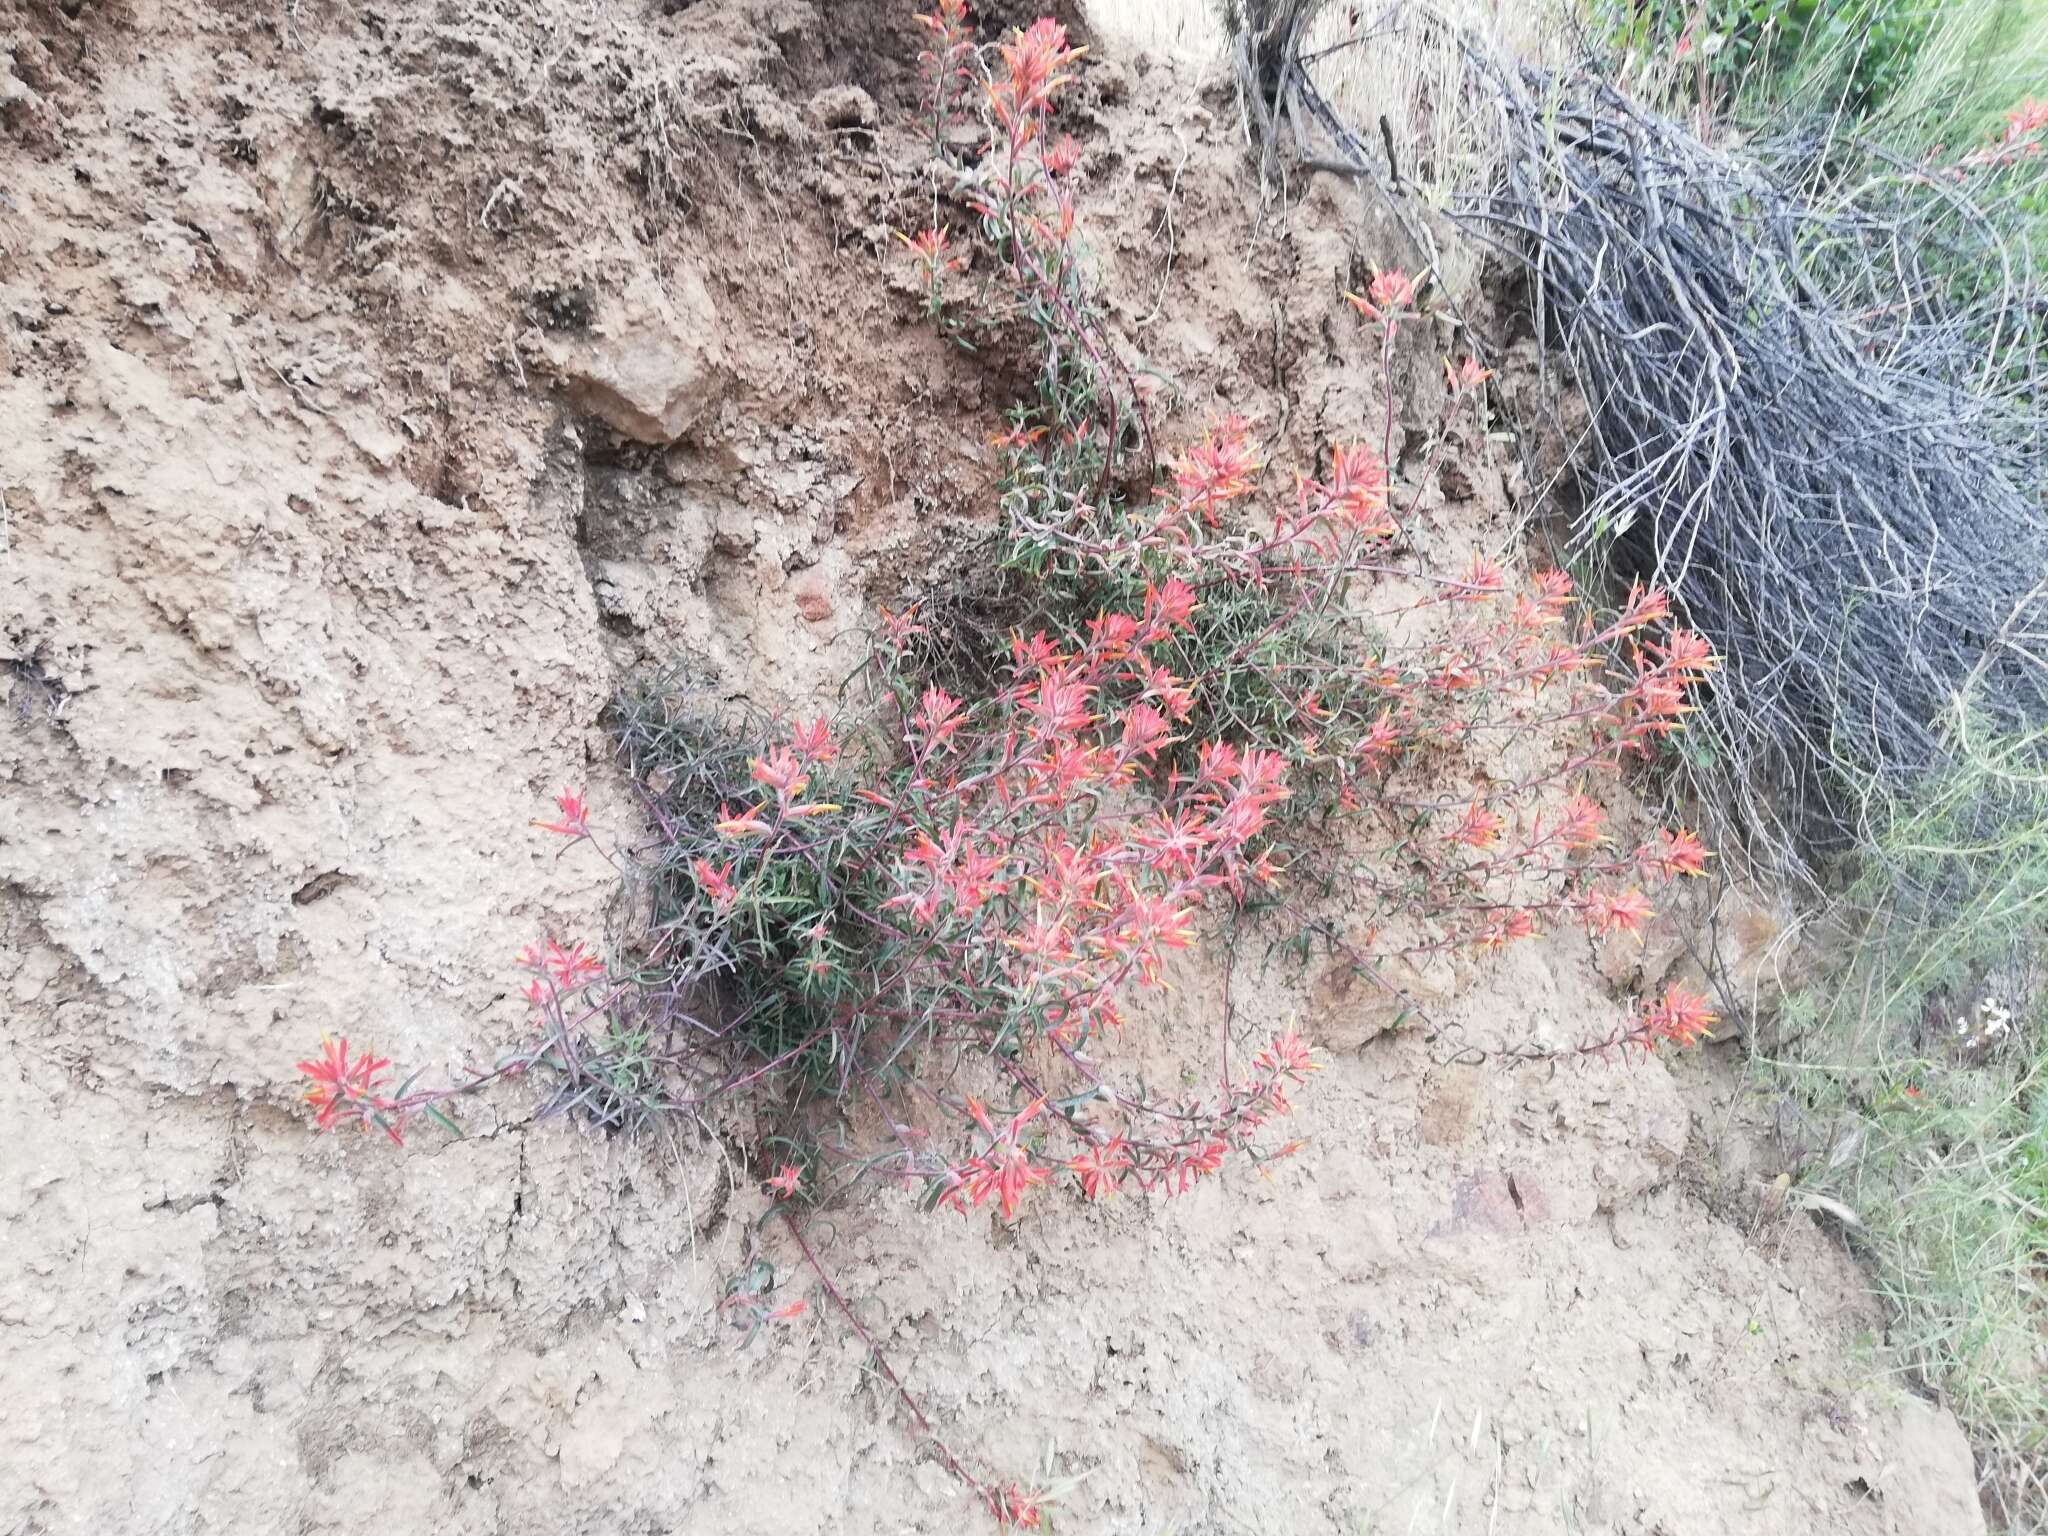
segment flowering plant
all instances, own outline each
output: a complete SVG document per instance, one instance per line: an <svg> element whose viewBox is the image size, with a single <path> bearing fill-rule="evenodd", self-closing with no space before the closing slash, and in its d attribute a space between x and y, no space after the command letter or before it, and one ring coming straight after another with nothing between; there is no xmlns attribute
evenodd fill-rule
<svg viewBox="0 0 2048 1536"><path fill-rule="evenodd" d="M1070 147L1048 133L1050 106L1078 56L1057 24L1041 20L1002 46L985 94L989 141L969 183L985 229L1035 323L1099 368L1086 378L1055 359L1040 397L1000 439L1008 563L1037 595L1034 622L1015 626L980 692L953 693L927 666L918 611L883 612L872 655L870 704L838 721L704 721L660 684L624 701L622 743L655 835L614 860L646 892L654 919L625 961L548 939L518 957L541 1026L531 1047L441 1090L383 1092L384 1060L328 1056L301 1066L321 1126L352 1118L399 1136L408 1116L496 1078L547 1065L564 1084L549 1103L618 1127L742 1094L867 1108L887 1130L884 1150L842 1154L837 1168L909 1182L936 1208L1017 1215L1033 1189L1062 1177L1090 1200L1128 1189L1178 1194L1237 1155L1267 1158L1259 1135L1316 1067L1308 1044L1289 1027L1238 1067L1225 1044L1212 1085L1163 1098L1121 1083L1109 1066L1131 989L1164 986L1169 956L1194 944L1208 902L1289 906L1284 878L1304 809L1349 828L1344 879L1358 922L1326 938L1370 973L1394 955L1504 948L1564 917L1596 935L1641 931L1655 883L1701 873L1707 852L1684 830L1616 849L1592 786L1678 727L1714 658L1650 590L1596 623L1557 571L1518 581L1482 554L1447 575L1397 557L1401 518L1383 449L1344 443L1275 510L1256 514L1261 465L1249 422L1226 417L1177 457L1148 503L1109 490L1107 468L1150 436L1103 347L1073 242ZM1419 280L1382 271L1353 302L1388 349L1422 303ZM1704 1000L1670 995L1647 1006L1627 1044L1692 1040L1706 1027ZM542 830L580 843L593 835L583 795L565 790ZM1447 418L1479 400L1488 371L1446 360ZM949 265L943 235L907 240L935 286ZM934 34L964 37L964 9L941 5Z"/></svg>
<svg viewBox="0 0 2048 1536"><path fill-rule="evenodd" d="M625 875L648 920L611 958L549 938L518 956L537 1026L527 1047L440 1090L384 1089L389 1062L339 1046L300 1066L320 1126L354 1120L399 1136L410 1113L539 1066L557 1086L547 1105L616 1129L741 1099L777 1121L773 1205L852 1327L862 1325L812 1254L799 1213L857 1177L882 1177L914 1190L929 1209L1018 1220L1054 1184L1094 1201L1124 1192L1179 1196L1233 1161L1284 1158L1302 1143L1266 1139L1318 1066L1310 1042L1286 1025L1237 1062L1226 1029L1212 1075L1164 1095L1127 1080L1115 1064L1131 994L1162 987L1218 907L1266 907L1311 920L1287 889L1298 861L1333 858L1355 921L1324 936L1369 975L1398 955L1502 949L1564 919L1596 935L1641 931L1657 884L1701 873L1707 851L1683 829L1618 846L1597 790L1680 726L1714 658L1652 589L1597 617L1558 571L1518 578L1481 552L1441 571L1404 553L1405 509L1390 472L1391 384L1378 444L1339 444L1276 505L1266 505L1252 423L1226 417L1153 476L1150 428L1094 302L1076 242L1073 141L1050 134L1051 107L1081 52L1044 20L1000 46L982 98L988 137L976 166L955 168L1007 292L1043 341L1041 386L998 437L1008 619L998 647L936 644L937 613L881 610L862 694L835 719L707 715L671 677L622 698L620 743L649 833L605 853ZM963 3L943 0L926 19L937 139L975 60ZM1353 302L1388 360L1423 312L1422 280L1382 271ZM1692 1042L1712 1020L1702 999L1672 990L1596 1050ZM1458 412L1481 410L1488 371L1469 358L1444 364L1449 392L1422 476L1428 482ZM942 228L904 236L935 315L962 260ZM732 1289L725 1306L747 1332L797 1318L804 1303L771 1301L772 1275ZM1038 1500L976 1479L940 1449L1004 1524L1036 1526ZM574 843L596 841L585 797L565 789L541 830ZM1120 490L1142 464L1149 497Z"/></svg>

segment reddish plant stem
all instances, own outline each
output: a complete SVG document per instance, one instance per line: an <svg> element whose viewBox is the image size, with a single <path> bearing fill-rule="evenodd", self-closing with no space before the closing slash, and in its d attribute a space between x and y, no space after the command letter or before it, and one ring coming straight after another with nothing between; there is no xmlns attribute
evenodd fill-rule
<svg viewBox="0 0 2048 1536"><path fill-rule="evenodd" d="M914 1397L910 1394L838 1286L822 1264L787 1204L777 1207L784 1224L826 1292L866 1348L873 1363L898 1396L929 1443L935 1448L948 1471L993 1509L999 1509L999 1501L993 1487L971 1474L938 1434Z"/></svg>

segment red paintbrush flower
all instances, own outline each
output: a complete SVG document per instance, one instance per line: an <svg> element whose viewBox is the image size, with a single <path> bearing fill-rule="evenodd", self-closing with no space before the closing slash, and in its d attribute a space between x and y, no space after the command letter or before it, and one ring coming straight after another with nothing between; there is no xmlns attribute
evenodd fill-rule
<svg viewBox="0 0 2048 1536"><path fill-rule="evenodd" d="M699 857L693 862L693 875L700 890L711 899L716 907L722 909L730 905L736 897L736 890L730 878L734 865L729 859L723 866L714 867L707 859Z"/></svg>
<svg viewBox="0 0 2048 1536"><path fill-rule="evenodd" d="M1155 587L1148 583L1144 596L1144 614L1149 632L1156 634L1175 628L1191 628L1193 614L1198 606L1196 595L1188 585L1176 576Z"/></svg>
<svg viewBox="0 0 2048 1536"><path fill-rule="evenodd" d="M1649 1042L1668 1041L1681 1047L1689 1047L1707 1034L1717 1017L1709 1008L1706 997L1673 984L1656 1002L1644 1005L1639 1020L1639 1031Z"/></svg>
<svg viewBox="0 0 2048 1536"><path fill-rule="evenodd" d="M1079 1180L1085 1196L1092 1200L1115 1194L1123 1172L1132 1166L1122 1137L1113 1137L1106 1142L1070 1159L1066 1166Z"/></svg>
<svg viewBox="0 0 2048 1536"><path fill-rule="evenodd" d="M390 1061L366 1050L352 1058L347 1037L335 1038L322 1035L320 1057L297 1063L297 1070L307 1080L302 1095L315 1114L317 1129L325 1131L344 1115L359 1116L366 1125L377 1112L390 1106L377 1092L390 1069ZM396 1142L402 1140L395 1126L385 1125L386 1133Z"/></svg>
<svg viewBox="0 0 2048 1536"><path fill-rule="evenodd" d="M942 228L928 228L913 236L897 231L897 238L910 249L918 263L921 277L928 284L935 283L940 273L960 267L962 258L948 256L950 241L948 232Z"/></svg>
<svg viewBox="0 0 2048 1536"><path fill-rule="evenodd" d="M1462 578L1462 591L1456 595L1462 598L1473 599L1501 592L1505 586L1505 573L1499 564L1475 551Z"/></svg>
<svg viewBox="0 0 2048 1536"><path fill-rule="evenodd" d="M878 611L884 627L884 631L892 646L900 650L912 636L926 633L926 627L916 622L917 605L913 604L900 613L894 612L884 605Z"/></svg>
<svg viewBox="0 0 2048 1536"><path fill-rule="evenodd" d="M1015 1484L1001 1494L997 1513L1000 1523L1011 1529L1033 1531L1041 1528L1040 1496L1025 1493Z"/></svg>
<svg viewBox="0 0 2048 1536"><path fill-rule="evenodd" d="M1491 915L1476 942L1481 950L1497 949L1533 936L1536 931L1535 921L1529 912L1519 909L1497 912Z"/></svg>
<svg viewBox="0 0 2048 1536"><path fill-rule="evenodd" d="M1250 494L1260 465L1249 439L1250 424L1244 417L1230 416L1217 423L1186 455L1172 465L1175 487L1183 504L1202 509L1206 521L1214 522L1214 507Z"/></svg>
<svg viewBox="0 0 2048 1536"><path fill-rule="evenodd" d="M798 722L792 728L791 744L797 756L809 762L823 764L833 762L838 755L838 747L832 740L826 720L821 716L808 723Z"/></svg>
<svg viewBox="0 0 2048 1536"><path fill-rule="evenodd" d="M1618 930L1641 936L1642 923L1654 915L1654 910L1642 892L1632 888L1621 892L1598 891L1584 898L1580 905L1580 915L1591 935L1601 937Z"/></svg>
<svg viewBox="0 0 2048 1536"><path fill-rule="evenodd" d="M1311 1048L1291 1029L1275 1037L1264 1050L1254 1058L1254 1066L1258 1071L1278 1077L1284 1076L1300 1083L1322 1068L1312 1059Z"/></svg>
<svg viewBox="0 0 2048 1536"><path fill-rule="evenodd" d="M919 707L912 721L914 727L927 738L928 745L935 747L943 743L958 730L962 722L960 715L960 702L934 684L927 688L921 698Z"/></svg>
<svg viewBox="0 0 2048 1536"><path fill-rule="evenodd" d="M1166 718L1152 706L1142 702L1133 705L1125 714L1122 738L1123 750L1131 756L1149 759L1172 742Z"/></svg>
<svg viewBox="0 0 2048 1536"><path fill-rule="evenodd" d="M769 824L760 818L760 813L765 807L759 805L738 813L732 812L729 806L721 805L720 812L721 819L714 823L715 830L728 839L737 839L762 834L771 830Z"/></svg>
<svg viewBox="0 0 2048 1536"><path fill-rule="evenodd" d="M750 760L750 778L776 791L779 799L785 802L801 794L809 782L796 757L788 747L777 747L765 757Z"/></svg>
<svg viewBox="0 0 2048 1536"><path fill-rule="evenodd" d="M1505 825L1502 817L1480 805L1474 804L1467 808L1457 827L1446 835L1448 841L1478 850L1490 849L1498 839Z"/></svg>
<svg viewBox="0 0 2048 1536"><path fill-rule="evenodd" d="M1616 632L1625 634L1668 616L1670 612L1669 597L1661 588L1651 587L1647 589L1638 584L1632 587L1627 603L1615 625Z"/></svg>
<svg viewBox="0 0 2048 1536"><path fill-rule="evenodd" d="M1461 364L1454 367L1447 357L1444 361L1447 382L1453 393L1462 394L1475 390L1486 381L1494 376L1493 370L1482 368L1475 357L1467 357Z"/></svg>
<svg viewBox="0 0 2048 1536"><path fill-rule="evenodd" d="M961 1211L981 1205L993 1194L1006 1221L1012 1219L1024 1193L1031 1187L1049 1180L1053 1169L1036 1161L1028 1150L1018 1143L1022 1130L1046 1107L1043 1097L1035 1100L997 1132L987 1111L976 1099L968 1098L967 1111L981 1129L995 1139L989 1150L948 1171L947 1187L939 1202Z"/></svg>
<svg viewBox="0 0 2048 1536"><path fill-rule="evenodd" d="M1399 268L1376 272L1364 297L1347 292L1345 296L1364 317L1370 320L1395 320L1413 308L1416 301L1420 278L1411 278Z"/></svg>
<svg viewBox="0 0 2048 1536"><path fill-rule="evenodd" d="M1398 530L1386 514L1388 506L1388 483L1385 465L1377 453L1362 445L1335 445L1332 450L1331 480L1326 489L1331 513L1367 538L1387 538Z"/></svg>
<svg viewBox="0 0 2048 1536"><path fill-rule="evenodd" d="M538 955L531 946L520 955L521 965L542 970L561 988L567 989L584 984L604 974L604 967L601 961L587 951L580 940L566 950L550 939Z"/></svg>
<svg viewBox="0 0 2048 1536"><path fill-rule="evenodd" d="M1696 835L1687 829L1674 830L1659 829L1654 840L1637 850L1638 863L1647 871L1665 879L1682 876L1700 876L1704 871L1705 861L1710 855Z"/></svg>
<svg viewBox="0 0 2048 1536"><path fill-rule="evenodd" d="M590 836L587 824L587 804L581 793L565 788L556 797L561 819L553 822L536 820L530 824L539 829L574 839Z"/></svg>
<svg viewBox="0 0 2048 1536"><path fill-rule="evenodd" d="M1558 832L1559 839L1567 849L1583 851L1597 847L1603 839L1602 827L1605 814L1601 806L1583 794L1575 794L1567 800Z"/></svg>

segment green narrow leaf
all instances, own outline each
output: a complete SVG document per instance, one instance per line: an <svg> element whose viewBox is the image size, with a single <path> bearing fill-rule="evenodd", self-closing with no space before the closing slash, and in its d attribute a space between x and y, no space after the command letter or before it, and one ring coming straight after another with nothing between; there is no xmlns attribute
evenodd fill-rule
<svg viewBox="0 0 2048 1536"><path fill-rule="evenodd" d="M458 1139L465 1138L465 1133L459 1124L455 1121L438 1106L430 1105L425 1108L426 1114L436 1123Z"/></svg>

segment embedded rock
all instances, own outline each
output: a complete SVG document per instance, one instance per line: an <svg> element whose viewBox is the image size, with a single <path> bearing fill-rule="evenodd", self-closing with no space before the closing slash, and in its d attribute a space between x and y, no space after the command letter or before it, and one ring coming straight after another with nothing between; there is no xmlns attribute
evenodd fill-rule
<svg viewBox="0 0 2048 1536"><path fill-rule="evenodd" d="M622 293L610 299L588 333L551 335L537 342L541 361L566 390L575 405L635 441L661 446L675 442L704 415L727 376L714 305L695 269L680 265L664 284L649 273L634 278Z"/></svg>

